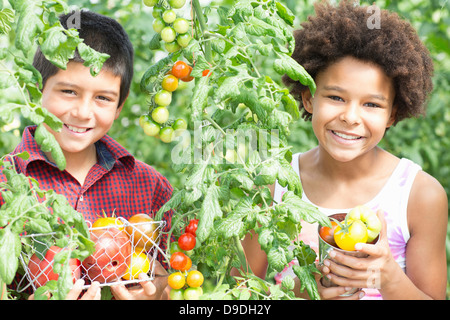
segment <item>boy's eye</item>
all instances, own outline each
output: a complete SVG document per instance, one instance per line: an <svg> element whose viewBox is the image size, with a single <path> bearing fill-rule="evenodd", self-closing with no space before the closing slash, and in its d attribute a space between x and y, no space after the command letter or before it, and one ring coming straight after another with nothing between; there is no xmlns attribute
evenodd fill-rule
<svg viewBox="0 0 450 320"><path fill-rule="evenodd" d="M328 96L329 99L336 101L343 101L343 99L337 96Z"/></svg>
<svg viewBox="0 0 450 320"><path fill-rule="evenodd" d="M98 96L97 98L101 100L107 101L111 101L111 99L104 96Z"/></svg>
<svg viewBox="0 0 450 320"><path fill-rule="evenodd" d="M72 90L67 90L63 89L65 90L61 90L61 92L66 94L70 94L71 95L76 93Z"/></svg>

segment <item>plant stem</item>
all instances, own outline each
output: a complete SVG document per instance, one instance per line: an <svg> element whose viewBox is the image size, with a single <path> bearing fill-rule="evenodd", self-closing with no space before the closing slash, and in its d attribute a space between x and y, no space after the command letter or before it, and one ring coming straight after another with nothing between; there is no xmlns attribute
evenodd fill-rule
<svg viewBox="0 0 450 320"><path fill-rule="evenodd" d="M247 263L247 262L244 250L241 242L238 236L234 236L236 237L233 237L236 253L240 261L244 271L245 272L248 274L253 274L253 273L250 267Z"/></svg>
<svg viewBox="0 0 450 320"><path fill-rule="evenodd" d="M199 22L202 33L202 35L205 40L209 38L209 36L207 33L207 27L206 22L203 15L202 9L200 5L199 0L192 0L192 4ZM209 41L205 41L205 57L207 61L211 63L213 63L211 46Z"/></svg>

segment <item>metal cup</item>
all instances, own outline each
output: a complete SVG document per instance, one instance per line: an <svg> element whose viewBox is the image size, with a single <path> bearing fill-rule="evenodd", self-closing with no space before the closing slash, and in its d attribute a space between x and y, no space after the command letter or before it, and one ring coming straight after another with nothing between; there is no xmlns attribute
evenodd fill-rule
<svg viewBox="0 0 450 320"><path fill-rule="evenodd" d="M363 258L367 257L368 255L364 253L356 251L351 251L343 250L326 242L325 240L320 237L319 231L321 226L319 224L318 228L319 248L319 263L322 264L325 259L332 259L329 257L329 253L331 250L335 250L351 256ZM338 285L334 283L329 279L324 276L321 280L321 284L325 287L333 287ZM328 216L335 219L340 222L345 220L346 213L339 213ZM353 294L359 290L359 288L353 288L345 293L340 296L349 296ZM378 236L374 242L375 244L378 240Z"/></svg>

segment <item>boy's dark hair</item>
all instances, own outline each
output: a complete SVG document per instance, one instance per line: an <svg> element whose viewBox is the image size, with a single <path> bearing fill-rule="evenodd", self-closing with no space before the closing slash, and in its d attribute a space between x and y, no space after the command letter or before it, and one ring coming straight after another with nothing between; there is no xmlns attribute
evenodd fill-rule
<svg viewBox="0 0 450 320"><path fill-rule="evenodd" d="M121 77L119 106L123 103L127 96L129 91L133 75L133 64L134 50L126 32L118 22L111 18L92 12L83 10L77 13L72 12L59 17L61 23L64 28L68 30L67 23L68 19L74 14L80 14L80 21L79 37L84 40L84 43L98 52L105 53L110 56L105 62L102 67ZM58 72L59 68L47 60L39 48L34 56L33 65L42 75L44 87L46 80ZM79 62L85 62L81 58L77 50L76 50L72 61Z"/></svg>
<svg viewBox="0 0 450 320"><path fill-rule="evenodd" d="M387 76L393 79L395 94L394 106L397 106L395 124L405 118L417 116L425 113L425 105L428 95L432 90L432 82L433 64L428 50L420 40L414 28L406 21L401 19L398 15L387 10L380 10L380 28L369 29L368 20L372 15L368 8L360 6L354 1L340 1L339 6L333 7L326 1L320 4L315 4L316 17L308 17L308 21L301 24L302 29L294 31L296 46L292 56L315 79L318 72L322 71L331 64L348 55L364 61L376 63L383 69ZM305 120L311 120L311 114L304 109L300 93L309 88L283 75L283 82L289 87L293 96L300 101L300 109Z"/></svg>

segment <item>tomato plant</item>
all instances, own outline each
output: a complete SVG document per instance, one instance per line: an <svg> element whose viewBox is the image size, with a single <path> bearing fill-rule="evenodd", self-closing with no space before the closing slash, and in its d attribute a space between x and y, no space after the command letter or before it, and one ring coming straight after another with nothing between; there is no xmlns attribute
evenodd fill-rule
<svg viewBox="0 0 450 320"><path fill-rule="evenodd" d="M236 297L250 295L255 299L269 296L275 299L292 298L293 294L287 282L282 290L265 290L272 285L254 274L246 259L241 240L251 233L256 233L262 249L266 252L271 273L283 270L295 257L299 262L294 271L312 298L319 298L315 278L314 251L302 242L294 240L300 231L299 225L302 220L331 227L329 219L315 208L300 199L301 185L290 164L291 153L287 144L290 123L299 117L297 102L284 87L260 70L261 63L272 63L273 70L280 75L286 74L315 91L314 81L298 63L291 58L294 42L291 29L295 17L286 6L276 0L262 3L237 0L227 7L219 5L221 25L215 29L208 26L205 12L197 0L192 0L193 15L190 23L175 19L171 26L177 34L177 41L181 47L150 67L141 78L141 89L152 96L159 90L159 83L168 72L180 80L187 82L195 79L187 107L190 115L189 127L194 128L195 139L180 141L175 148L182 151L181 162L175 163L176 170L187 175L185 183L157 213L156 220L169 209L176 211L171 232L180 240L186 237L181 230L195 235L196 242L202 249L189 251L193 270L202 266L202 274L216 282L216 288L205 296L212 298L230 295ZM277 181L288 189L280 203L274 203L268 186ZM187 257L180 251L171 252L171 268L183 271ZM243 291L236 277L230 276L233 268L240 269L244 284L252 287L253 292ZM198 291L188 287L183 294L188 297L195 296ZM175 98L171 103L171 110L180 109ZM178 244L179 249L188 249L192 247ZM156 35L152 44L158 44L159 39ZM246 121L247 114L251 114L251 121ZM174 124L169 120L165 126ZM294 250L287 249L293 244ZM250 136L255 138L250 144Z"/></svg>

